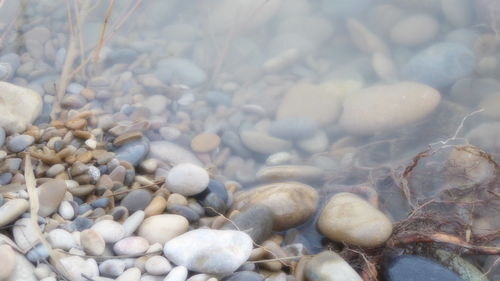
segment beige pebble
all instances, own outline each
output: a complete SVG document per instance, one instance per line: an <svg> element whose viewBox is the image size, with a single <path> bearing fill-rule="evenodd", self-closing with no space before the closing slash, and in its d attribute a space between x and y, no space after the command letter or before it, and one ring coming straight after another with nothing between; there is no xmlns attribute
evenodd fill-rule
<svg viewBox="0 0 500 281"><path fill-rule="evenodd" d="M189 226L187 219L183 216L170 214L160 214L162 215L157 215L146 218L140 226L138 230L138 235L148 240L150 244L158 243L163 244L173 238L187 231Z"/></svg>
<svg viewBox="0 0 500 281"><path fill-rule="evenodd" d="M155 196L146 208L144 210L146 218L147 217L160 214L165 210L168 204L167 205L167 200L162 196Z"/></svg>
<svg viewBox="0 0 500 281"><path fill-rule="evenodd" d="M167 208L173 205L182 205L186 206L188 203L187 198L182 195L177 193L173 193L171 194L170 194L167 200Z"/></svg>
<svg viewBox="0 0 500 281"><path fill-rule="evenodd" d="M87 229L83 231L82 231L80 235L80 242L84 251L89 255L97 255L95 256L102 255L104 252L106 243L102 235L93 229Z"/></svg>
<svg viewBox="0 0 500 281"><path fill-rule="evenodd" d="M213 150L219 146L221 141L220 137L218 135L211 133L202 133L197 135L192 139L191 143L191 147L193 151L201 153L208 152Z"/></svg>

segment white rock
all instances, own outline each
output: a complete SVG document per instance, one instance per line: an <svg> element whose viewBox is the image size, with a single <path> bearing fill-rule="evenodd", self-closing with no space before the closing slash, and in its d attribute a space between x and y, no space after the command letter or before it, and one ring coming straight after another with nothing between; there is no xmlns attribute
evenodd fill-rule
<svg viewBox="0 0 500 281"><path fill-rule="evenodd" d="M178 145L171 142L165 141L155 141L150 143L150 158L154 158L162 161L167 163L171 163L174 165L182 163L191 163L199 166L203 165L199 159L192 153L184 148Z"/></svg>
<svg viewBox="0 0 500 281"><path fill-rule="evenodd" d="M149 217L142 223L138 230L138 235L148 240L150 244L159 243L164 245L164 243L188 230L189 224L186 218L182 216L178 215L168 214L162 214Z"/></svg>
<svg viewBox="0 0 500 281"><path fill-rule="evenodd" d="M91 227L91 229L93 229L99 233L107 243L112 243L116 242L121 239L125 236L125 231L122 225L119 223L115 221L111 220L103 220L98 222Z"/></svg>
<svg viewBox="0 0 500 281"><path fill-rule="evenodd" d="M152 95L147 98L144 102L145 107L147 107L151 112L151 113L155 115L164 112L165 108L170 102L166 96L162 95Z"/></svg>
<svg viewBox="0 0 500 281"><path fill-rule="evenodd" d="M145 238L137 236L133 236L122 239L114 244L113 249L116 255L129 255L136 256L140 255L144 253L148 250L149 246L149 243Z"/></svg>
<svg viewBox="0 0 500 281"><path fill-rule="evenodd" d="M59 260L60 262L67 272L72 278L72 280L79 281L86 281L88 280L81 275L84 274L89 277L99 277L99 269L97 264L94 259L90 259L84 260L83 258L76 256L67 256L69 257L64 257Z"/></svg>
<svg viewBox="0 0 500 281"><path fill-rule="evenodd" d="M141 277L141 271L137 267L133 267L124 271L116 280L117 281L139 281Z"/></svg>
<svg viewBox="0 0 500 281"><path fill-rule="evenodd" d="M16 266L16 255L13 249L8 245L4 244L5 245L0 245L0 254L2 266L1 264L0 269L0 280L6 280L13 272Z"/></svg>
<svg viewBox="0 0 500 281"><path fill-rule="evenodd" d="M34 272L35 269L31 262L24 257L23 255L16 252L15 254L16 256L16 265L13 271L9 277L6 281L38 281Z"/></svg>
<svg viewBox="0 0 500 281"><path fill-rule="evenodd" d="M22 214L29 209L29 204L27 200L23 199L11 199L13 200L9 200L3 204L0 208L0 227L4 226L12 222Z"/></svg>
<svg viewBox="0 0 500 281"><path fill-rule="evenodd" d="M126 262L121 259L109 259L99 264L99 271L101 275L115 278L119 276L124 272L126 266Z"/></svg>
<svg viewBox="0 0 500 281"><path fill-rule="evenodd" d="M170 191L174 193L178 193L185 196L189 196L198 194L205 190L208 185L209 181L209 176L208 172L204 169L196 165L188 163L183 163L175 166L168 172L167 179L167 187Z"/></svg>
<svg viewBox="0 0 500 281"><path fill-rule="evenodd" d="M33 227L30 218L23 218L18 220L17 220L12 230L14 239L18 247L23 251L27 251L36 245L39 241L37 234L37 232Z"/></svg>
<svg viewBox="0 0 500 281"><path fill-rule="evenodd" d="M186 267L182 266L177 266L173 268L163 280L164 281L185 281L187 277L188 273L188 271Z"/></svg>
<svg viewBox="0 0 500 281"><path fill-rule="evenodd" d="M344 109L341 116L340 121L341 127L351 134L362 135L370 135L378 132L397 128L414 122L422 119L432 112L436 108L440 101L440 95L438 91L426 85L412 82L400 82L398 83L372 86L358 91L347 96L343 104Z"/></svg>
<svg viewBox="0 0 500 281"><path fill-rule="evenodd" d="M141 281L162 281L163 276L158 276L147 274L143 274L140 280Z"/></svg>
<svg viewBox="0 0 500 281"><path fill-rule="evenodd" d="M68 201L62 201L60 205L59 206L58 212L64 219L69 220L73 219L73 218L75 214L74 208L72 206Z"/></svg>
<svg viewBox="0 0 500 281"><path fill-rule="evenodd" d="M145 266L146 272L152 275L166 275L172 268L171 264L170 263L165 257L161 256L153 256L146 261Z"/></svg>
<svg viewBox="0 0 500 281"><path fill-rule="evenodd" d="M138 210L128 217L122 224L125 231L125 237L127 237L133 234L138 228L144 220L145 215L144 211L140 210Z"/></svg>
<svg viewBox="0 0 500 281"><path fill-rule="evenodd" d="M305 270L305 276L307 280L314 281L318 280L327 281L361 281L363 280L353 268L344 260L337 253L330 251L325 251L321 253L314 256L307 264Z"/></svg>
<svg viewBox="0 0 500 281"><path fill-rule="evenodd" d="M13 84L1 81L0 84L0 100L2 101L0 104L0 112L3 112L0 116L0 127L2 127L9 133L19 133L25 130L39 115L42 109L42 99L38 93L30 89L17 86Z"/></svg>
<svg viewBox="0 0 500 281"><path fill-rule="evenodd" d="M77 244L72 235L68 231L61 229L55 229L51 231L50 231L47 238L48 242L52 245L53 248L57 249L68 250L72 248L77 247Z"/></svg>
<svg viewBox="0 0 500 281"><path fill-rule="evenodd" d="M239 231L229 230L197 229L179 236L171 240L165 244L164 251L165 256L175 264L184 266L190 270L203 273L212 274L228 274L233 272L245 262L249 257L253 247L253 241L246 233Z"/></svg>
<svg viewBox="0 0 500 281"><path fill-rule="evenodd" d="M308 153L312 154L321 152L325 151L328 147L329 143L329 140L327 134L322 130L318 130L314 135L309 138L304 139L297 142L298 147Z"/></svg>

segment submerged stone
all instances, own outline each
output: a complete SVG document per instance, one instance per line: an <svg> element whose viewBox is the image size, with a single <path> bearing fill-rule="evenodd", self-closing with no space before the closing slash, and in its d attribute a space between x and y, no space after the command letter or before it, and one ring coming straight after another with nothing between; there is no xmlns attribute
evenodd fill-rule
<svg viewBox="0 0 500 281"><path fill-rule="evenodd" d="M451 281L464 281L457 274L437 263L429 259L412 255L402 255L392 260L388 265L385 274L387 281L417 281L428 280Z"/></svg>

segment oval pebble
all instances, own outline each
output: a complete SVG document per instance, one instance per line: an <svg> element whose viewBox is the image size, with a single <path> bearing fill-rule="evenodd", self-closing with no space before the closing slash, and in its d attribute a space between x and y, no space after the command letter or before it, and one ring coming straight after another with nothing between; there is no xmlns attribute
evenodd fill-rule
<svg viewBox="0 0 500 281"><path fill-rule="evenodd" d="M200 193L207 188L209 181L209 177L208 172L204 169L196 165L188 163L183 163L175 166L168 172L167 179L167 187L171 192L178 193L185 196L189 196L194 195Z"/></svg>
<svg viewBox="0 0 500 281"><path fill-rule="evenodd" d="M80 237L80 242L84 251L88 254L91 255L95 255L97 256L103 254L105 249L106 243L104 239L100 233L93 229L86 229L81 232Z"/></svg>
<svg viewBox="0 0 500 281"><path fill-rule="evenodd" d="M171 264L170 263L165 257L161 256L153 256L148 259L145 264L145 268L146 272L152 275L166 275L172 268Z"/></svg>
<svg viewBox="0 0 500 281"><path fill-rule="evenodd" d="M119 223L112 220L102 220L92 225L92 229L98 232L103 238L107 243L114 243L118 241L124 237L125 235L125 231L122 225Z"/></svg>
<svg viewBox="0 0 500 281"><path fill-rule="evenodd" d="M132 213L139 210L144 210L152 200L152 194L148 190L142 189L136 189L138 190L134 190L126 195L122 200L120 204L120 205L125 207L128 209L129 213Z"/></svg>
<svg viewBox="0 0 500 281"><path fill-rule="evenodd" d="M34 143L34 137L29 135L19 135L9 139L6 144L7 149L12 152L20 152L22 151L29 146Z"/></svg>
<svg viewBox="0 0 500 281"><path fill-rule="evenodd" d="M144 253L148 250L149 246L149 245L148 241L144 238L136 236L130 236L132 237L127 237L115 243L113 247L113 251L118 255L127 255L136 256L140 255Z"/></svg>
<svg viewBox="0 0 500 281"><path fill-rule="evenodd" d="M12 199L10 200L9 200L0 207L0 227L4 226L11 223L12 222L22 214L29 209L29 204L27 200L23 199Z"/></svg>

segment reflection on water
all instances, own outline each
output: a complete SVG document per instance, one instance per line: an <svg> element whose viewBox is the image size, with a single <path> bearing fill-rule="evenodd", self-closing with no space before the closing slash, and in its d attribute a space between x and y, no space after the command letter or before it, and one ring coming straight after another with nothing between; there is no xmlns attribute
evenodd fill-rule
<svg viewBox="0 0 500 281"><path fill-rule="evenodd" d="M48 123L55 115L63 121L81 111L95 111L88 124L93 128L112 129L115 136L140 130L151 142L151 157L161 161L157 176L165 175L171 163L190 162L210 168L214 177L222 181L235 180L247 189L263 183L294 180L307 183L319 190L320 204L313 219L284 237L289 243L302 242L313 252L321 251L325 238L316 231L316 220L323 206L335 192L348 191L362 195L396 221L405 219L413 207L450 188L482 188L492 191L478 196L499 196L498 166L492 160L500 158L500 100L499 29L500 5L496 0L396 0L388 1L366 0L307 0L113 1L3 1L0 11L0 76L3 81L32 88L43 97L43 111L36 124ZM475 234L499 229L500 222L491 215L499 209L478 208L467 221ZM410 190L411 200L401 187L403 178ZM428 148L433 152L420 158L413 158ZM452 145L472 145L464 150Z"/></svg>

